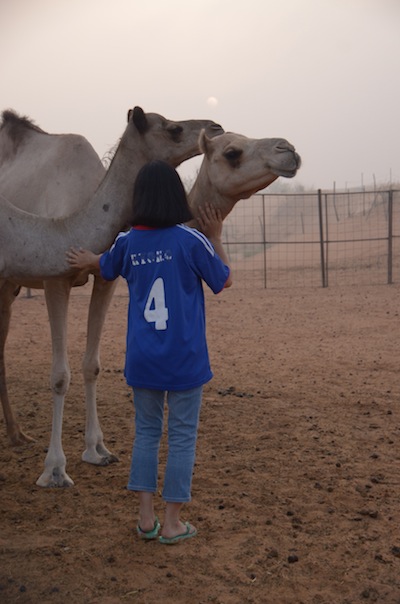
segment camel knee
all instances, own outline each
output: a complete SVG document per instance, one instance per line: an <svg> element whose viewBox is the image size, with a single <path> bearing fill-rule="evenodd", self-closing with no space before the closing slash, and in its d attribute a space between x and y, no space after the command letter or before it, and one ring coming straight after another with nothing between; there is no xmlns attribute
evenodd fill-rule
<svg viewBox="0 0 400 604"><path fill-rule="evenodd" d="M101 366L98 358L87 359L85 358L82 364L82 371L85 381L96 381L101 370Z"/></svg>
<svg viewBox="0 0 400 604"><path fill-rule="evenodd" d="M51 388L54 393L64 395L68 390L70 383L70 371L66 369L62 371L58 371L52 374L51 379Z"/></svg>

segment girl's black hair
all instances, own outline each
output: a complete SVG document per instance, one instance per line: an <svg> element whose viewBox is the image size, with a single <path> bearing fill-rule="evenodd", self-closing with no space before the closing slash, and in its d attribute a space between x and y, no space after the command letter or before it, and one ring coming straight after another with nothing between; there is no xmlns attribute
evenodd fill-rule
<svg viewBox="0 0 400 604"><path fill-rule="evenodd" d="M133 218L131 222L131 226L141 225L158 228L163 228L190 221L193 217L188 202L184 187L177 171L167 163L156 159L146 164L140 169L135 182L133 196Z"/></svg>

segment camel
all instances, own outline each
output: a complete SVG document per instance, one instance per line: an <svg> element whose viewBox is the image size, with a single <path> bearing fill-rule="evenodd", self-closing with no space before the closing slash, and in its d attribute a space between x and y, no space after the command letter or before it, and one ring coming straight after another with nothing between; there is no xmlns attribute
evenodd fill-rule
<svg viewBox="0 0 400 604"><path fill-rule="evenodd" d="M189 194L189 202L194 216L198 215L198 207L208 201L215 207L219 208L223 219L231 212L238 201L247 199L257 192L267 187L280 176L290 178L294 177L301 165L301 159L291 144L284 139L276 138L252 139L242 135L229 132L219 135L212 139L207 136L206 132L202 131L199 140L200 149L204 156L196 179ZM197 228L198 224L195 218L189 225Z"/></svg>
<svg viewBox="0 0 400 604"><path fill-rule="evenodd" d="M94 148L83 136L76 134L48 134L27 118L19 116L12 111L8 110L2 112L2 121L0 129L0 194L14 205L31 213L55 218L67 215L87 204L105 175L106 170Z"/></svg>
<svg viewBox="0 0 400 604"><path fill-rule="evenodd" d="M57 219L34 215L19 209L4 199L0 199L0 233L2 244L0 255L0 277L20 283L36 279L46 280L57 277L87 279L87 274L76 276L75 271L69 267L65 257L65 251L69 246L78 247L84 245L97 254L109 247L121 226L128 224L131 212L129 194L127 204L121 203L126 185L123 181L122 173L112 169L114 164L96 192L91 203L67 216ZM195 210L206 194L212 196L214 204L220 208L224 219L238 200L250 197L255 192L269 185L280 176L294 176L301 161L291 144L282 139L252 139L232 133L217 136L213 141L202 134L198 143L205 155L198 177L189 198ZM131 175L127 180L132 187ZM109 177L116 172L115 178Z"/></svg>
<svg viewBox="0 0 400 604"><path fill-rule="evenodd" d="M205 154L196 182L189 196L190 202L195 211L204 200L209 200L215 205L221 208L224 218L239 199L244 199L273 182L279 175L293 177L300 165L300 159L292 146L282 139L249 139L243 136L230 133L219 135L212 139L202 132L199 140L200 148ZM25 232L23 225L29 224L28 231L35 228L35 236L40 242L53 228L58 237L52 238L52 254L60 263L58 267L52 264L45 267L47 283L51 283L53 271L64 271L65 251L71 242L76 247L82 246L89 247L95 251L103 246L96 247L97 239L94 245L89 244L86 230L78 236L70 229L77 228L76 223L70 221L71 216L61 220L63 227L55 221L39 217L35 217L0 202L0 228L6 217L8 225L11 221ZM26 253L30 254L44 262L46 255L37 249L37 243L30 241ZM62 473L63 481L59 486L73 483L65 473L65 464L57 466L57 473ZM9 279L14 261L17 273L21 270L19 258L8 258ZM47 486L42 478L49 479L46 470L47 457L44 473L37 483L43 486ZM14 231L13 238L19 238L18 232ZM53 467L52 480L54 484L55 467ZM0 231L1 236L6 235L6 230Z"/></svg>
<svg viewBox="0 0 400 604"><path fill-rule="evenodd" d="M3 123L0 130L0 205L4 213L2 223L8 233L14 219L22 228L20 243L25 242L25 235L32 227L37 236L36 224L41 218L20 210L15 206L49 216L40 240L40 246L44 243L49 260L54 252L45 243L51 235L54 224L60 226L60 216L69 215L67 226L85 219L87 231L105 238L100 248L109 244L128 219L134 180L137 172L144 163L155 158L164 159L176 167L184 160L199 154L198 134L204 127L210 136L223 132L220 126L209 120L172 121L153 113L145 114L141 108L136 107L128 113L128 123L107 174L95 151L85 139L77 135L49 135L26 118L21 118L12 112L3 112ZM27 260L25 269L13 274L4 270L0 276L0 393L8 436L12 444L22 444L32 439L24 434L15 419L10 406L6 382L4 352L11 314L11 305L21 286L44 288L51 330L53 354L51 382L53 393L53 423L50 444L45 463L45 470L36 483L40 486L68 486L74 484L65 471L66 461L61 442L64 399L69 386L70 374L66 346L67 337L66 328L70 287L87 283L87 275L77 275L65 270L65 258L53 274L56 278L43 281L42 258L36 257L34 252ZM89 310L86 353L83 362L87 410L84 461L98 465L105 465L117 459L105 447L96 409L96 381L100 370L99 347L101 331L115 285L95 277ZM11 242L3 232L0 256ZM94 217L99 210L100 214L98 223Z"/></svg>

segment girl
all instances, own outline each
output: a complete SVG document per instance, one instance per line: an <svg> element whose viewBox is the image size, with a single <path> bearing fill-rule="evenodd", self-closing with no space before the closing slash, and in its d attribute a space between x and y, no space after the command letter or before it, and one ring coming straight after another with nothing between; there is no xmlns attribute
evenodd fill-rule
<svg viewBox="0 0 400 604"><path fill-rule="evenodd" d="M129 290L129 301L125 372L126 381L133 389L135 413L135 433L128 489L138 493L139 505L138 535L144 539L156 539L165 544L172 544L197 535L196 528L188 522L184 523L179 519L182 506L191 499L191 486L203 385L212 378L206 340L203 280L215 294L232 284L228 260L221 244L222 222L220 212L207 204L197 219L204 234L183 224L193 219L182 182L176 170L164 162L154 161L141 168L134 185L132 230L119 234L109 251L99 255L83 249L72 249L66 254L71 267L99 271L105 280L115 280L120 274L126 279ZM157 489L158 455L163 428L165 401L168 406L168 452L162 496L166 504L163 528L159 537L160 524L154 510L153 496Z"/></svg>

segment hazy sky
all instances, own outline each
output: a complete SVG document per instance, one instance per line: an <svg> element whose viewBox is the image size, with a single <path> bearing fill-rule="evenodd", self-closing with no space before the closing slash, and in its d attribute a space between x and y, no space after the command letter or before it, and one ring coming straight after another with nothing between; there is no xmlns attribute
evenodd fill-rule
<svg viewBox="0 0 400 604"><path fill-rule="evenodd" d="M295 182L318 188L341 188L373 183L400 182L400 0L0 0L0 110L11 108L30 117L47 132L76 132L84 135L102 157L124 131L128 108L138 105L172 119L207 118L217 120L225 129L256 138L282 136L294 144L304 160ZM190 161L182 173L195 172L196 162Z"/></svg>

